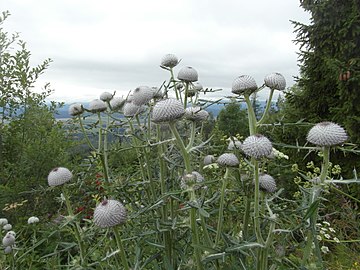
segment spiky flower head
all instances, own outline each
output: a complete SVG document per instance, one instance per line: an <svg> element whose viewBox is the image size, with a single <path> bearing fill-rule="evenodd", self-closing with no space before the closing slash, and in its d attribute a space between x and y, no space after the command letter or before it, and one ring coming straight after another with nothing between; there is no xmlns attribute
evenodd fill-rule
<svg viewBox="0 0 360 270"><path fill-rule="evenodd" d="M33 216L29 218L28 219L28 224L32 224L37 223L39 222L39 218L34 216Z"/></svg>
<svg viewBox="0 0 360 270"><path fill-rule="evenodd" d="M92 100L89 104L89 110L94 113L101 112L105 111L107 108L107 106L105 102L99 99L94 99L96 100Z"/></svg>
<svg viewBox="0 0 360 270"><path fill-rule="evenodd" d="M146 109L146 107L142 106L138 106L131 102L126 102L123 108L123 113L125 117L133 117L144 112Z"/></svg>
<svg viewBox="0 0 360 270"><path fill-rule="evenodd" d="M173 54L166 54L166 56L165 54L161 60L161 66L171 68L176 67L174 66L178 65L179 61L177 57Z"/></svg>
<svg viewBox="0 0 360 270"><path fill-rule="evenodd" d="M114 95L108 92L103 92L102 94L101 92L100 99L101 100L105 102L109 102L111 99L112 101L112 99Z"/></svg>
<svg viewBox="0 0 360 270"><path fill-rule="evenodd" d="M208 112L204 110L200 107L187 107L185 111L185 116L184 114L185 119L192 121L200 122L204 121L208 118L209 114Z"/></svg>
<svg viewBox="0 0 360 270"><path fill-rule="evenodd" d="M70 105L69 110L70 111L68 111L71 116L74 116L81 115L84 111L83 105L79 103L74 104Z"/></svg>
<svg viewBox="0 0 360 270"><path fill-rule="evenodd" d="M341 144L345 142L348 138L346 131L340 126L338 124L330 122L321 122L312 127L308 133L307 138L308 141L316 145L321 146L333 146Z"/></svg>
<svg viewBox="0 0 360 270"><path fill-rule="evenodd" d="M265 76L264 81L266 86L272 89L279 90L284 90L286 86L286 81L283 75L279 73L272 73Z"/></svg>
<svg viewBox="0 0 360 270"><path fill-rule="evenodd" d="M15 244L15 235L11 232L13 231L8 231L10 232L7 232L2 241L2 243L4 247L11 246Z"/></svg>
<svg viewBox="0 0 360 270"><path fill-rule="evenodd" d="M132 93L132 103L138 106L139 106L143 105L147 103L153 98L154 94L153 90L150 87L146 86L138 86Z"/></svg>
<svg viewBox="0 0 360 270"><path fill-rule="evenodd" d="M275 179L271 176L267 174L261 174L259 177L259 185L260 189L266 192L270 193L274 193L276 190L277 189Z"/></svg>
<svg viewBox="0 0 360 270"><path fill-rule="evenodd" d="M71 180L73 176L69 169L62 167L57 167L50 171L50 172L48 176L48 182L49 186L56 186L61 185Z"/></svg>
<svg viewBox="0 0 360 270"><path fill-rule="evenodd" d="M216 159L215 158L213 155L208 155L204 157L203 164L206 166L211 164L215 162Z"/></svg>
<svg viewBox="0 0 360 270"><path fill-rule="evenodd" d="M3 230L8 231L10 231L12 229L12 225L8 223L8 224L3 225Z"/></svg>
<svg viewBox="0 0 360 270"><path fill-rule="evenodd" d="M156 123L170 122L178 120L185 114L185 110L183 105L179 100L173 99L165 99L156 103L154 107L153 106L152 118L151 120Z"/></svg>
<svg viewBox="0 0 360 270"><path fill-rule="evenodd" d="M250 136L245 139L243 143L241 148L245 154L251 157L253 157L257 159L271 155L272 151L272 145L269 139L264 136L260 134L256 134Z"/></svg>
<svg viewBox="0 0 360 270"><path fill-rule="evenodd" d="M239 161L237 157L232 153L225 153L221 155L220 155L217 160L217 163L221 166L235 167L239 165Z"/></svg>
<svg viewBox="0 0 360 270"><path fill-rule="evenodd" d="M235 94L241 95L245 94L249 95L256 91L258 87L254 78L248 75L241 75L234 80L232 84L232 92Z"/></svg>
<svg viewBox="0 0 360 270"><path fill-rule="evenodd" d="M103 228L113 227L114 226L125 223L127 219L127 213L126 209L121 202L117 201L118 200L108 199L110 200L105 200L98 204L94 212L94 222L96 226Z"/></svg>
<svg viewBox="0 0 360 270"><path fill-rule="evenodd" d="M235 137L230 137L228 140L229 142L228 146L228 150L232 151L236 149L239 150L241 149L242 143Z"/></svg>
<svg viewBox="0 0 360 270"><path fill-rule="evenodd" d="M189 82L194 82L198 80L198 75L197 71L194 68L187 66L185 67L184 67L179 70L177 78L182 81Z"/></svg>
<svg viewBox="0 0 360 270"><path fill-rule="evenodd" d="M112 97L114 98L110 100L110 105L112 110L117 111L117 110L121 110L125 103L125 99L121 97Z"/></svg>
<svg viewBox="0 0 360 270"><path fill-rule="evenodd" d="M181 179L181 181L180 186L182 190L186 190L190 188L192 188L195 190L200 188L202 182L204 182L204 178L201 174L196 171L194 171L190 174L185 174Z"/></svg>
<svg viewBox="0 0 360 270"><path fill-rule="evenodd" d="M2 226L8 224L8 220L5 218L0 218L0 226Z"/></svg>

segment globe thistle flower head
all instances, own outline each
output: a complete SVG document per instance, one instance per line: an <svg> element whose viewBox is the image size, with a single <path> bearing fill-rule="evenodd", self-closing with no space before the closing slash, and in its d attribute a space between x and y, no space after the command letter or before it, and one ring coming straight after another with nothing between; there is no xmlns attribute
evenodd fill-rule
<svg viewBox="0 0 360 270"><path fill-rule="evenodd" d="M186 108L184 117L188 120L198 122L202 122L206 120L208 118L209 114L208 112L199 107L189 107L187 108Z"/></svg>
<svg viewBox="0 0 360 270"><path fill-rule="evenodd" d="M254 158L259 159L263 157L267 157L271 155L273 147L269 139L264 136L260 134L256 134L250 136L245 139L243 143L241 148L244 153L249 156Z"/></svg>
<svg viewBox="0 0 360 270"><path fill-rule="evenodd" d="M236 149L239 150L241 149L242 143L235 137L230 137L228 140L229 142L228 146L228 150L232 151Z"/></svg>
<svg viewBox="0 0 360 270"><path fill-rule="evenodd" d="M213 155L207 155L206 157L205 155L203 162L204 166L210 165L210 164L214 163L216 159L215 158Z"/></svg>
<svg viewBox="0 0 360 270"><path fill-rule="evenodd" d="M192 188L192 189L196 190L200 188L201 187L201 183L204 182L204 178L201 174L196 171L194 171L190 174L187 174L182 177L181 180L180 186L182 190L187 190Z"/></svg>
<svg viewBox="0 0 360 270"><path fill-rule="evenodd" d="M275 192L277 188L276 183L273 177L267 174L261 174L259 177L259 185L260 189L268 193L273 193Z"/></svg>
<svg viewBox="0 0 360 270"><path fill-rule="evenodd" d="M8 224L8 220L5 218L0 218L0 226L2 226Z"/></svg>
<svg viewBox="0 0 360 270"><path fill-rule="evenodd" d="M196 70L194 68L187 66L188 67L184 67L179 70L177 78L182 81L187 82L194 82L198 80L198 74Z"/></svg>
<svg viewBox="0 0 360 270"><path fill-rule="evenodd" d="M103 92L100 96L100 100L104 101L105 102L109 102L111 99L112 101L112 99L114 95L108 92Z"/></svg>
<svg viewBox="0 0 360 270"><path fill-rule="evenodd" d="M15 244L15 235L10 232L7 232L7 233L4 237L2 241L2 243L4 247L11 246Z"/></svg>
<svg viewBox="0 0 360 270"><path fill-rule="evenodd" d="M232 153L225 153L221 155L220 155L217 160L217 163L221 166L231 167L235 167L239 165L239 161L237 157Z"/></svg>
<svg viewBox="0 0 360 270"><path fill-rule="evenodd" d="M248 75L241 75L234 80L232 84L232 93L240 95L247 94L249 95L256 91L258 88L256 82L254 78Z"/></svg>
<svg viewBox="0 0 360 270"><path fill-rule="evenodd" d="M32 224L37 223L39 222L39 218L34 216L33 216L29 218L28 219L28 224Z"/></svg>
<svg viewBox="0 0 360 270"><path fill-rule="evenodd" d="M179 100L173 99L165 99L156 103L154 107L153 106L152 116L151 120L156 123L162 123L175 121L180 119L185 114L185 110L183 105Z"/></svg>
<svg viewBox="0 0 360 270"><path fill-rule="evenodd" d="M150 87L146 86L138 86L132 93L132 103L138 106L139 106L143 105L147 103L153 98L154 94L154 92Z"/></svg>
<svg viewBox="0 0 360 270"><path fill-rule="evenodd" d="M283 75L279 73L272 73L265 76L264 81L266 86L272 89L279 90L285 90L286 85L286 81Z"/></svg>
<svg viewBox="0 0 360 270"><path fill-rule="evenodd" d="M113 97L110 101L110 106L113 111L121 110L125 103L125 99L121 97Z"/></svg>
<svg viewBox="0 0 360 270"><path fill-rule="evenodd" d="M12 225L8 223L8 224L3 225L3 230L8 231L10 231L12 229Z"/></svg>
<svg viewBox="0 0 360 270"><path fill-rule="evenodd" d="M345 142L348 138L348 136L346 132L342 127L335 123L329 122L321 122L312 127L308 133L307 137L307 141L316 145L321 146L333 146L341 144Z"/></svg>
<svg viewBox="0 0 360 270"><path fill-rule="evenodd" d="M81 115L84 111L83 105L79 103L75 103L77 104L73 104L69 106L69 113L72 117L73 116Z"/></svg>
<svg viewBox="0 0 360 270"><path fill-rule="evenodd" d="M125 223L127 219L127 213L126 209L123 205L123 204L116 200L108 199L110 200L105 200L98 204L94 212L94 222L96 226L103 228L113 227L114 226Z"/></svg>
<svg viewBox="0 0 360 270"><path fill-rule="evenodd" d="M89 110L93 113L102 112L106 110L107 108L107 106L105 102L99 99L94 99L96 100L92 100L89 104Z"/></svg>
<svg viewBox="0 0 360 270"><path fill-rule="evenodd" d="M176 67L174 66L178 65L179 61L177 57L173 54L166 54L166 56L165 54L161 60L161 64L160 65L164 67L171 68Z"/></svg>
<svg viewBox="0 0 360 270"><path fill-rule="evenodd" d="M58 186L63 184L71 180L73 176L69 169L62 167L58 167L51 170L51 171L48 176L48 182L49 186Z"/></svg>
<svg viewBox="0 0 360 270"><path fill-rule="evenodd" d="M130 102L126 102L123 108L123 113L125 117L133 117L139 114L140 114L146 110L146 108L142 106L135 105L134 103Z"/></svg>

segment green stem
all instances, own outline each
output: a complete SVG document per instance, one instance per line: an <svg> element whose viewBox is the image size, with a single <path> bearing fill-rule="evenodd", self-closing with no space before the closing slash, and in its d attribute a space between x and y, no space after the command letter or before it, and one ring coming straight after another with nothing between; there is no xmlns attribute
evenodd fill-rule
<svg viewBox="0 0 360 270"><path fill-rule="evenodd" d="M185 147L184 143L179 134L176 127L176 122L170 122L169 125L170 129L172 133L175 138L181 153L184 160L185 167L186 173L187 174L192 172L190 161L190 157Z"/></svg>
<svg viewBox="0 0 360 270"><path fill-rule="evenodd" d="M266 107L260 120L258 121L257 126L260 126L265 121L268 114L269 110L271 106L272 96L273 98L274 89L271 88L270 91L269 97L267 101Z"/></svg>
<svg viewBox="0 0 360 270"><path fill-rule="evenodd" d="M330 147L328 146L324 146L323 149L323 157L322 168L320 176L320 182L323 184L327 176L328 172L329 165L330 153Z"/></svg>
<svg viewBox="0 0 360 270"><path fill-rule="evenodd" d="M257 123L255 113L251 103L250 98L248 94L244 94L245 101L247 105L248 112L248 116L249 124L250 135L252 135L256 134L257 129L256 128L257 125L255 124Z"/></svg>
<svg viewBox="0 0 360 270"><path fill-rule="evenodd" d="M191 130L190 139L188 145L186 147L187 152L189 152L193 145L195 140L196 127L196 123L197 122L193 121L191 123Z"/></svg>
<svg viewBox="0 0 360 270"><path fill-rule="evenodd" d="M260 222L260 217L259 213L260 203L259 199L260 195L259 184L259 166L258 161L253 158L252 159L252 164L254 164L254 176L255 182L254 201L254 220L255 232L258 243L262 244L263 245L264 244L264 240L261 233Z"/></svg>
<svg viewBox="0 0 360 270"><path fill-rule="evenodd" d="M117 245L118 248L120 252L120 256L123 266L125 270L130 270L128 262L126 258L125 250L123 244L122 245L122 240L119 233L118 228L118 226L114 226L113 229L114 232Z"/></svg>
<svg viewBox="0 0 360 270"><path fill-rule="evenodd" d="M96 151L96 149L93 145L88 137L84 127L83 124L81 115L78 115L79 122L80 126L81 129L83 134L84 134L84 137L89 147L94 151Z"/></svg>
<svg viewBox="0 0 360 270"><path fill-rule="evenodd" d="M190 223L192 235L192 243L194 247L194 254L197 267L198 270L203 270L203 266L201 260L201 254L200 250L198 246L200 242L199 240L199 236L197 228L196 219L197 208L191 207L190 212ZM191 197L190 200L195 203L196 203L197 199L196 201L195 191L192 189L191 188L190 197Z"/></svg>
<svg viewBox="0 0 360 270"><path fill-rule="evenodd" d="M185 94L184 101L184 108L185 110L187 106L188 92L189 86L189 82L185 82L185 87L184 96Z"/></svg>
<svg viewBox="0 0 360 270"><path fill-rule="evenodd" d="M225 175L224 175L222 184L220 200L219 212L217 228L215 241L215 245L216 247L219 243L222 231L223 219L223 215L225 192L227 183L227 179L229 174L229 169L227 166L226 170Z"/></svg>
<svg viewBox="0 0 360 270"><path fill-rule="evenodd" d="M173 68L170 68L171 77L170 80L171 81L173 82L173 87L175 92L176 98L178 101L179 99L179 95L176 87L176 83L174 77Z"/></svg>
<svg viewBox="0 0 360 270"><path fill-rule="evenodd" d="M85 253L84 241L82 241L81 235L80 231L81 229L77 221L75 221L75 225L74 230L76 240L77 240L80 252L80 256L81 264L82 266L86 266ZM62 191L65 201L66 207L68 212L69 218L73 219L74 217L74 212L73 212L69 198L66 187L64 184L62 187Z"/></svg>
<svg viewBox="0 0 360 270"><path fill-rule="evenodd" d="M250 217L250 213L251 201L248 197L249 196L245 196L244 199L246 200L245 205L245 210L243 226L243 238L246 242L248 238L248 226Z"/></svg>

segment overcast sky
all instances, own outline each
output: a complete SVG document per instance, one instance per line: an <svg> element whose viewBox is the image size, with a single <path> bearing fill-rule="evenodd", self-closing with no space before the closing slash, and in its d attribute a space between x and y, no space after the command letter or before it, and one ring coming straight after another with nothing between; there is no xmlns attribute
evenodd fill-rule
<svg viewBox="0 0 360 270"><path fill-rule="evenodd" d="M233 80L239 75L252 75L260 86L263 82L264 76L272 72L280 72L286 77L288 87L294 84L293 77L299 74L297 58L298 47L292 41L295 37L292 20L308 23L309 15L299 6L299 0L223 0L219 1L201 0L180 0L176 1L162 0L135 1L101 0L2 0L2 11L9 10L11 14L2 27L9 33L19 32L21 39L27 42L27 46L32 54L32 65L40 64L44 59L50 58L54 61L40 79L38 85L50 82L55 91L50 99L68 102L91 100L98 97L104 91L117 91L118 95L124 94L140 85L159 86L170 77L167 72L159 67L162 56L170 52L182 59L174 74L183 66L191 66L199 72L199 81L204 87L225 89L219 96L229 95Z"/></svg>

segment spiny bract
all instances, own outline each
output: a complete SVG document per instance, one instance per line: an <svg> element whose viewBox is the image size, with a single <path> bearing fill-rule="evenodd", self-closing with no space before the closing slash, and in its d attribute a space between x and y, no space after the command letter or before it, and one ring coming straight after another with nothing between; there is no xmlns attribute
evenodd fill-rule
<svg viewBox="0 0 360 270"><path fill-rule="evenodd" d="M50 171L50 172L48 176L48 182L49 186L56 186L61 185L71 180L73 176L69 169L62 167L57 167Z"/></svg>
<svg viewBox="0 0 360 270"><path fill-rule="evenodd" d="M158 102L157 102L153 108L152 116L151 120L156 123L169 122L177 120L181 118L185 114L185 110L183 104L179 101L175 99L166 99Z"/></svg>
<svg viewBox="0 0 360 270"><path fill-rule="evenodd" d="M269 139L264 136L260 134L256 134L250 136L245 139L243 143L241 148L244 153L249 156L257 159L271 155L272 151L272 145Z"/></svg>
<svg viewBox="0 0 360 270"><path fill-rule="evenodd" d="M94 213L94 224L99 227L104 228L112 227L126 222L127 218L127 213L126 209L121 202L117 201L118 200L108 199L110 200L105 200L96 206Z"/></svg>
<svg viewBox="0 0 360 270"><path fill-rule="evenodd" d="M286 81L283 75L279 73L272 73L265 76L264 80L265 84L265 85L272 89L279 90L284 90L286 86Z"/></svg>
<svg viewBox="0 0 360 270"><path fill-rule="evenodd" d="M338 124L330 122L321 122L312 127L308 133L307 138L308 141L316 145L321 146L332 146L341 144L345 142L348 138L346 131L340 126Z"/></svg>
<svg viewBox="0 0 360 270"><path fill-rule="evenodd" d="M237 157L232 153L225 153L221 155L220 155L217 160L217 163L222 166L227 166L234 167L239 165L239 161Z"/></svg>
<svg viewBox="0 0 360 270"><path fill-rule="evenodd" d="M254 78L248 75L241 75L234 80L232 84L232 92L235 94L241 95L245 94L249 95L256 91L258 87Z"/></svg>

